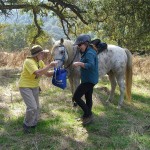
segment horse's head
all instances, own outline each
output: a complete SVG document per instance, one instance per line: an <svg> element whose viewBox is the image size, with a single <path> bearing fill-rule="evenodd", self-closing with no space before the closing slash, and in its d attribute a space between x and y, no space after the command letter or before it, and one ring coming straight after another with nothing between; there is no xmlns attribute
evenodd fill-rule
<svg viewBox="0 0 150 150"><path fill-rule="evenodd" d="M53 48L52 49L52 53L53 59L58 61L58 63L57 67L62 67L60 66L64 65L65 61L66 63L68 59L68 54L67 49L64 44L64 40L62 38L60 41L56 41L54 44Z"/></svg>

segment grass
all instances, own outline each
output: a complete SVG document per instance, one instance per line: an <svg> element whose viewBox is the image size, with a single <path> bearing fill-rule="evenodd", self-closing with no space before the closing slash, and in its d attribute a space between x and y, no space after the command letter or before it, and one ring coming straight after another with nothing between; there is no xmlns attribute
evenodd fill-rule
<svg viewBox="0 0 150 150"><path fill-rule="evenodd" d="M83 113L79 107L75 108L72 107L71 98L72 96L69 87L64 90L59 89L51 85L49 79L42 79L42 84L43 90L40 95L41 113L40 119L37 128L30 134L24 134L22 131L22 126L25 110L25 106L17 88L18 76L8 77L2 77L0 84L0 149L3 150L64 150L95 150L99 149L110 150L119 150L123 149L128 150L146 150L150 149L150 129L145 130L144 127L150 125L150 84L142 78L138 76L134 76L133 83L132 100L132 104L125 103L122 109L118 111L117 106L119 96L119 92L117 88L114 102L109 105L105 105L109 90L109 83L107 80L103 80L94 88L93 105L93 109L94 119L93 123L87 126L83 127L81 123L75 120Z"/></svg>

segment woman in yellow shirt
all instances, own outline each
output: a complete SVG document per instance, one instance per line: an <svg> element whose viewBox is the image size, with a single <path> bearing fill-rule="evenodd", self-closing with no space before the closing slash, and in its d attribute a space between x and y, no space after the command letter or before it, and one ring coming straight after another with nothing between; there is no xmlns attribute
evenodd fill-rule
<svg viewBox="0 0 150 150"><path fill-rule="evenodd" d="M37 124L39 115L39 85L40 77L43 75L47 75L45 76L49 77L53 75L53 71L47 71L51 68L56 66L57 65L57 61L53 61L49 64L45 66L44 62L42 60L44 56L44 51L41 46L37 45L36 45L32 47L30 51L31 52L31 56L27 57L24 62L23 66L23 70L19 81L19 89L22 97L26 105L26 113L23 124L23 128L25 133L30 133L30 129L33 128L35 128Z"/></svg>

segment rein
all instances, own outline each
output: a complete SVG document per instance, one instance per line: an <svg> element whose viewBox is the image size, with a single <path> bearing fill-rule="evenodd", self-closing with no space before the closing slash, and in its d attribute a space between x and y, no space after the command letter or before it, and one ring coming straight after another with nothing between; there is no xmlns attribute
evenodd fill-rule
<svg viewBox="0 0 150 150"><path fill-rule="evenodd" d="M64 68L67 69L71 66L75 59L77 55L77 49L73 59L68 65L68 66ZM73 48L74 50L74 47Z"/></svg>

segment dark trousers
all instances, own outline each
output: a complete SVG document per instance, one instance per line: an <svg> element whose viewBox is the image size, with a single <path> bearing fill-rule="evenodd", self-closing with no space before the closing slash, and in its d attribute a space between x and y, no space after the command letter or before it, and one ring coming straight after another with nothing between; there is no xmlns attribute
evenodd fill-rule
<svg viewBox="0 0 150 150"><path fill-rule="evenodd" d="M89 117L92 113L92 104L93 104L92 100L92 96L94 84L90 83L81 83L77 88L74 94L73 99L81 108L84 112L83 117ZM84 102L81 98L84 94L85 96L85 98L86 102Z"/></svg>

